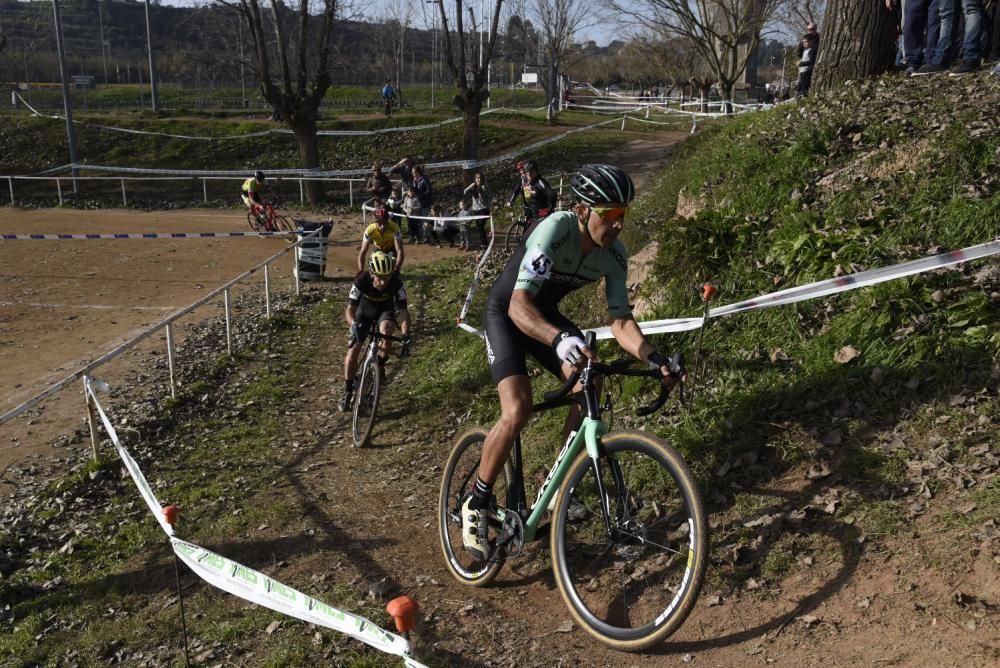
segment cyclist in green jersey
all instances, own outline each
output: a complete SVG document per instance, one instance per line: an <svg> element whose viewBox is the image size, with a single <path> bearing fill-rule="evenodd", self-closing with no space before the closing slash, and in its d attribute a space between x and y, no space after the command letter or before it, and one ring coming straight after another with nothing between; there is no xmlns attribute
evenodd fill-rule
<svg viewBox="0 0 1000 668"><path fill-rule="evenodd" d="M558 303L568 293L604 277L612 334L625 351L661 370L663 385L670 387L683 380L683 373L671 375L668 358L648 341L631 314L626 285L628 254L618 238L635 192L631 178L622 170L612 165L592 164L582 166L572 177L571 186L578 203L570 210L553 213L540 221L523 244L516 251L489 292L484 319L486 352L501 404L501 417L486 436L474 491L462 506L463 547L482 560L490 553L487 541L488 512L481 512L491 504L493 484L532 411L532 391L527 372L525 352L529 352L548 370L563 380L595 356L578 328L558 311ZM572 408L567 419L566 433L579 422L579 407Z"/></svg>

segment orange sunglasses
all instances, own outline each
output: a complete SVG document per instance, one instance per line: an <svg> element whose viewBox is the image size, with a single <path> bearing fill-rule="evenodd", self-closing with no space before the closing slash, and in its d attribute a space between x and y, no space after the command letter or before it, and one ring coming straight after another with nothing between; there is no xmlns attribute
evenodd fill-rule
<svg viewBox="0 0 1000 668"><path fill-rule="evenodd" d="M616 207L591 207L591 210L598 214L601 219L606 221L610 220L614 221L622 219L628 214L629 206L618 206Z"/></svg>

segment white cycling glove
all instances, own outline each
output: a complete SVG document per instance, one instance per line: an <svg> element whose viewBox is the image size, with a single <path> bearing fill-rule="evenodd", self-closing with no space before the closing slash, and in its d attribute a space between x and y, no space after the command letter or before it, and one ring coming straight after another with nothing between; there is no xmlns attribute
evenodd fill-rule
<svg viewBox="0 0 1000 668"><path fill-rule="evenodd" d="M557 355L562 362L572 365L576 365L580 360L584 358L583 350L586 346L583 339L566 330L558 334L553 341L552 345L555 350Z"/></svg>

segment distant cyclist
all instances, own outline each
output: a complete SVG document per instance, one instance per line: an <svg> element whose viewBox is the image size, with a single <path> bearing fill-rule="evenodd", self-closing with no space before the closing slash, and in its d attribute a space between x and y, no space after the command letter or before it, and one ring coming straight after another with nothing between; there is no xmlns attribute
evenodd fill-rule
<svg viewBox="0 0 1000 668"><path fill-rule="evenodd" d="M464 548L482 561L489 555L487 510L493 501L493 484L505 463L514 441L532 414L532 390L526 363L526 352L561 380L595 356L577 326L559 312L558 303L570 292L603 278L612 334L624 350L661 371L663 385L670 387L683 380L683 369L671 375L669 358L649 343L631 314L626 283L628 253L618 237L635 193L632 179L615 165L592 164L582 166L572 177L571 187L577 203L570 210L556 212L539 221L525 242L517 249L488 293L484 316L486 356L499 396L502 415L486 436L473 493L462 506L462 531ZM568 415L564 435L578 423L581 408L575 404Z"/></svg>
<svg viewBox="0 0 1000 668"><path fill-rule="evenodd" d="M397 272L401 268L404 256L401 230L397 222L391 220L387 208L379 207L373 211L373 221L365 229L357 261L357 267L359 272L364 269L366 257L369 249L374 246L376 251L381 251L389 255L394 261Z"/></svg>
<svg viewBox="0 0 1000 668"><path fill-rule="evenodd" d="M545 217L556 210L557 194L544 177L541 176L537 164L533 159L516 162L519 178L508 200L508 207L512 206L518 197L523 197L525 212L528 224Z"/></svg>
<svg viewBox="0 0 1000 668"><path fill-rule="evenodd" d="M266 175L258 169L251 178L246 179L242 185L241 192L241 198L246 207L252 211L263 205L261 194L266 182Z"/></svg>
<svg viewBox="0 0 1000 668"><path fill-rule="evenodd" d="M391 335L397 327L397 314L404 346L408 346L410 341L410 321L405 288L397 272L392 257L380 251L374 251L368 261L368 269L359 273L351 288L345 313L345 319L350 328L350 337L344 364L344 376L345 382L344 395L338 407L341 412L349 411L353 400L354 379L362 347L359 343L373 326L377 326L384 335ZM383 365L390 351L391 341L383 340L378 360Z"/></svg>

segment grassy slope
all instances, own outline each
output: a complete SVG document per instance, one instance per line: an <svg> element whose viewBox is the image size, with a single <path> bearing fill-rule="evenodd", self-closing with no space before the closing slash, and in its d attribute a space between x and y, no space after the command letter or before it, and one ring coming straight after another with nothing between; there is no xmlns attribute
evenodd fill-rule
<svg viewBox="0 0 1000 668"><path fill-rule="evenodd" d="M936 536L926 545L931 564L971 559L967 551L953 549L1000 512L1000 495L994 466L957 493L946 475L913 478L913 467L935 452L966 473L1000 449L997 439L997 361L1000 345L997 278L983 275L995 260L898 281L792 307L781 307L712 323L704 338L702 359L708 373L694 377L691 404L643 423L686 452L703 483L713 513L715 566L711 587L738 587L749 578L781 579L805 556L818 566L848 559L859 536L868 536L869 551L887 550L898 533L911 542L928 521ZM706 277L719 283L724 303L830 276L838 263L845 272L876 267L987 240L998 234L997 151L1000 135L989 119L997 106L995 96L952 115L945 95L910 94L878 82L731 122L698 137L679 152L675 166L641 196L630 223L630 248L653 238L661 243L653 290L663 317L698 313L697 288ZM118 610L138 610L129 645L142 641L144 620L169 625L177 617L119 592L86 588L149 559L166 583L169 561L143 544L156 533L141 511L105 540L128 565L88 561L95 553L85 544L30 573L17 571L1 585L14 597L19 626L0 643L0 657L58 656L71 646L92 658L104 655L110 626L98 622L83 638L73 627L33 641L55 605L72 624L95 619L94 604L41 593L40 584L58 575ZM466 287L469 258L440 262L410 279L419 314L419 352L407 362L409 411L390 431L439 429L444 411L469 415L469 422L487 422L497 415L479 341L452 327ZM329 327L330 303L294 315L273 333L270 347L242 361L255 376L235 390L237 411L215 410L207 417L194 401L173 408L172 440L203 443L218 436L222 448L252 459L282 432L270 393L296 404L309 346L294 345ZM159 463L172 500L195 506L199 497L223 499L235 489L266 489L274 474L263 467L213 468L211 493L204 492L202 448L188 448L175 464ZM203 636L214 632L235 648L255 647L257 661L318 657L305 634L291 645L258 643L266 616L219 598L224 623L195 622ZM760 534L743 521L788 505L797 508L836 500L828 520L813 532L783 531L761 545ZM536 472L551 455L555 416L531 428L528 469ZM299 517L290 498L272 506L245 508L244 528ZM584 324L603 324L593 289L575 294L567 309ZM938 510L926 518L911 512L922 488L934 493ZM700 203L701 213L687 222L672 215L679 195ZM693 358L696 336L662 339L662 348L683 348ZM847 344L859 349L861 356L845 366L834 362L834 353ZM900 93L920 113L891 119ZM271 351L281 354L276 374L263 372ZM617 410L616 427L634 423L627 410ZM776 491L790 479L807 482L790 492ZM224 540L224 532L190 536L203 541ZM125 484L116 503L127 503L134 496ZM209 376L208 385L188 392L195 398L219 381ZM356 603L330 590L328 600ZM831 189L816 183L836 172ZM77 480L64 483L71 491L87 485ZM829 525L841 533L815 534ZM377 610L362 610L384 623Z"/></svg>

